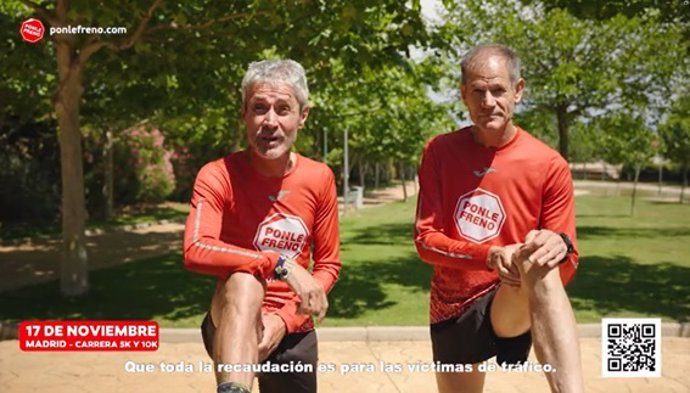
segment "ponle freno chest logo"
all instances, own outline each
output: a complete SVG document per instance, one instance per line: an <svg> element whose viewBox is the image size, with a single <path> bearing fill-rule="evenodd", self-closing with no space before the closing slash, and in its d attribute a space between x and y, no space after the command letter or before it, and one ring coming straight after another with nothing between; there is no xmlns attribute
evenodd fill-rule
<svg viewBox="0 0 690 393"><path fill-rule="evenodd" d="M502 227L506 219L506 215L499 197L494 194L480 188L478 188L459 197L454 214L454 219L458 232L464 237L477 243L482 243L495 237L499 234Z"/></svg>
<svg viewBox="0 0 690 393"><path fill-rule="evenodd" d="M281 213L275 213L265 220L258 226L254 241L254 245L258 250L265 251L274 251L288 258L295 258L301 253L303 249L309 234L306 226L300 217Z"/></svg>

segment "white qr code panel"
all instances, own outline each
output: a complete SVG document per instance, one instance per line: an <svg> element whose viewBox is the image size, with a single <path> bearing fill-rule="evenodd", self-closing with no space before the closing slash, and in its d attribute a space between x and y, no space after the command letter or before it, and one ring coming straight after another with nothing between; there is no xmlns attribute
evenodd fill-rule
<svg viewBox="0 0 690 393"><path fill-rule="evenodd" d="M602 323L602 376L606 378L615 377L639 378L648 377L661 377L661 320L657 318L603 318Z"/></svg>

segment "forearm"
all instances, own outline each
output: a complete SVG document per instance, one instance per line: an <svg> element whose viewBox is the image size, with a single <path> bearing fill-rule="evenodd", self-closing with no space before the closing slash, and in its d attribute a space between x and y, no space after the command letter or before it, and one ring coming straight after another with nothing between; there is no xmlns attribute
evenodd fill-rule
<svg viewBox="0 0 690 393"><path fill-rule="evenodd" d="M416 236L415 241L415 245L420 258L425 262L437 266L441 266L459 269L486 269L490 245L481 245L465 241L452 239L439 232L427 232L422 235Z"/></svg>

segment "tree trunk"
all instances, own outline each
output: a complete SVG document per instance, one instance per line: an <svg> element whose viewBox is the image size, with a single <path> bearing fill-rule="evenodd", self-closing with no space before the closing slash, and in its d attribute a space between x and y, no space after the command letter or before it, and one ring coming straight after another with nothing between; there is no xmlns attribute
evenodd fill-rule
<svg viewBox="0 0 690 393"><path fill-rule="evenodd" d="M568 162L568 155L569 141L568 130L567 107L559 107L556 112L557 116L558 129L559 137L559 151L563 158Z"/></svg>
<svg viewBox="0 0 690 393"><path fill-rule="evenodd" d="M61 258L61 291L63 295L74 296L86 293L89 287L88 278L87 256L85 246L85 232L86 213L84 189L82 142L79 120L79 108L83 91L82 82L82 66L79 62L77 53L69 42L57 41L56 45L59 80L59 85L55 97L55 105L58 121L58 127L61 163L62 193L62 226L63 240Z"/></svg>
<svg viewBox="0 0 690 393"><path fill-rule="evenodd" d="M377 189L379 188L380 184L380 164L381 163L377 162L375 164L375 183L374 188Z"/></svg>
<svg viewBox="0 0 690 393"><path fill-rule="evenodd" d="M364 190L365 186L365 178L367 170L367 165L364 160L365 159L361 159L358 166L359 171L359 175L360 185Z"/></svg>
<svg viewBox="0 0 690 393"><path fill-rule="evenodd" d="M105 133L105 142L103 152L103 179L104 183L103 186L104 206L103 215L105 220L112 218L114 205L114 147L112 130L108 129Z"/></svg>
<svg viewBox="0 0 690 393"><path fill-rule="evenodd" d="M406 201L408 197L406 185L405 167L403 163L402 160L399 164L399 172L402 182L403 197L403 201Z"/></svg>
<svg viewBox="0 0 690 393"><path fill-rule="evenodd" d="M641 168L641 166L639 163L635 165L635 171L633 188L631 196L631 203L630 216L634 216L635 208L636 189L638 184L639 176Z"/></svg>
<svg viewBox="0 0 690 393"><path fill-rule="evenodd" d="M683 181L681 189L679 202L682 204L684 200L684 194L686 186L687 188L688 179L688 175L687 177L689 167L687 166L689 165L685 165L683 169Z"/></svg>

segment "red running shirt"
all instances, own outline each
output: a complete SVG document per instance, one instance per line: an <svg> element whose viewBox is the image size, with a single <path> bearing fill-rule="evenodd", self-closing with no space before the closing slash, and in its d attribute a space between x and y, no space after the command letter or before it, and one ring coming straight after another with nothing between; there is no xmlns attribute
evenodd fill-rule
<svg viewBox="0 0 690 393"><path fill-rule="evenodd" d="M297 154L293 168L284 177L267 177L260 174L249 164L247 151L241 151L209 163L202 168L197 176L192 195L190 213L186 222L184 244L184 266L191 271L218 276L221 281L233 272L244 272L256 275L268 281L262 308L264 313L276 313L285 321L288 333L314 329L309 316L296 314L299 299L284 282L273 280L273 272L279 255L293 258L306 269L309 265L311 251L313 262L312 274L328 293L338 278L341 266L339 253L338 212L334 176L327 166Z"/></svg>
<svg viewBox="0 0 690 393"><path fill-rule="evenodd" d="M430 298L430 319L433 324L460 315L473 300L490 290L498 283L498 273L487 270L486 261L490 245L502 246L522 242L531 229L548 229L558 233L567 233L576 247L574 208L574 195L571 175L567 163L557 152L519 128L511 141L498 148L487 148L475 142L469 127L454 132L437 136L427 143L419 172L420 192L418 197L415 230L415 242L420 259L434 266ZM578 264L578 255L576 251L560 267L561 278L565 284L572 279Z"/></svg>

